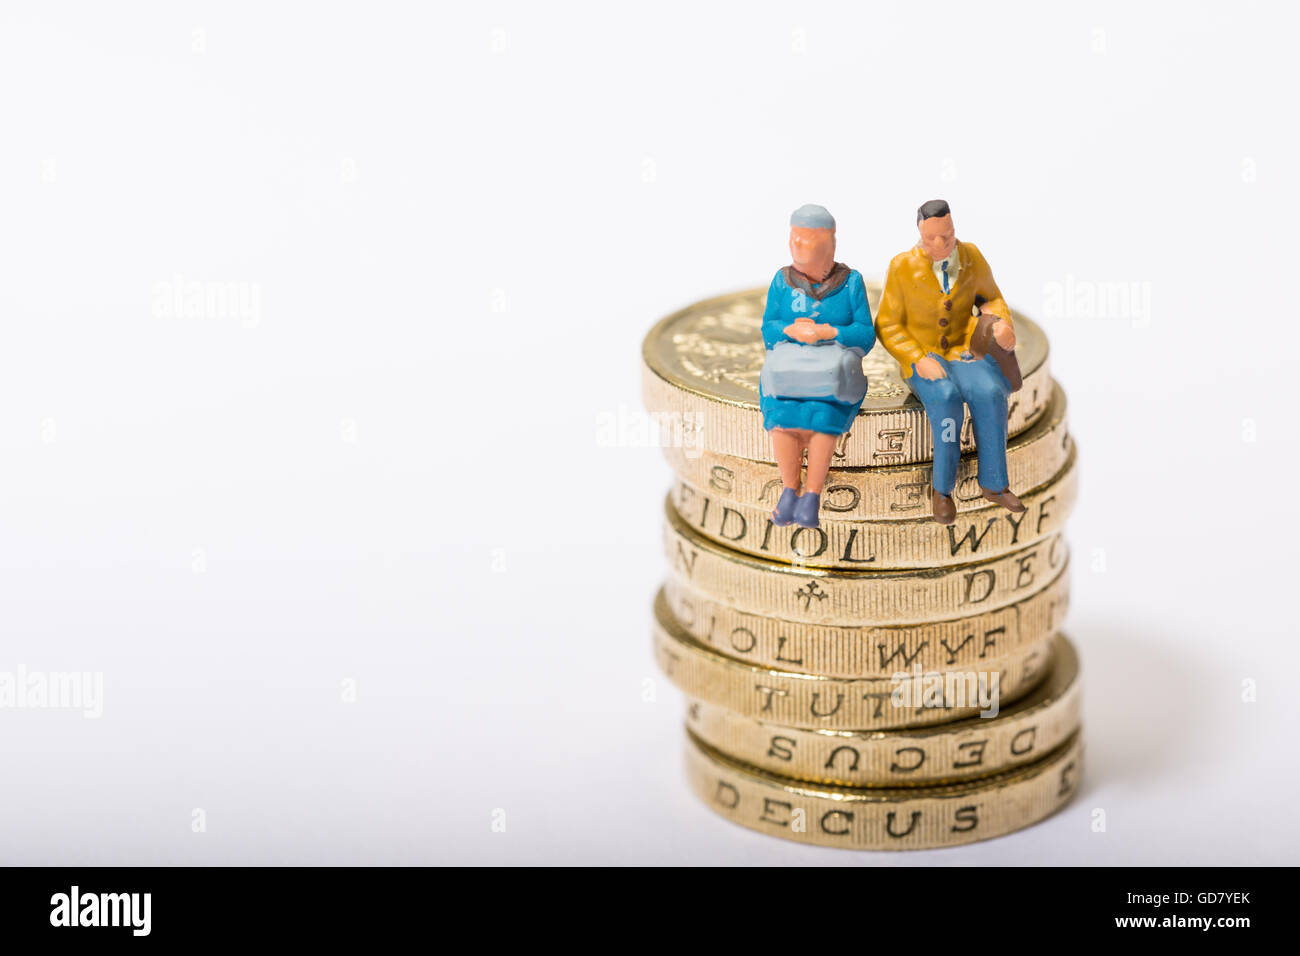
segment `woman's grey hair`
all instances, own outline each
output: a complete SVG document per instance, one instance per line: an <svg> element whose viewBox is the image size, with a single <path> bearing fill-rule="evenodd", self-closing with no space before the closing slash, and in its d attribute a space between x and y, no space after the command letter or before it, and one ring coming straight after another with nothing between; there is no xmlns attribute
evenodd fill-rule
<svg viewBox="0 0 1300 956"><path fill-rule="evenodd" d="M835 229L835 221L829 212L822 206L814 204L806 204L793 211L790 220L790 227Z"/></svg>

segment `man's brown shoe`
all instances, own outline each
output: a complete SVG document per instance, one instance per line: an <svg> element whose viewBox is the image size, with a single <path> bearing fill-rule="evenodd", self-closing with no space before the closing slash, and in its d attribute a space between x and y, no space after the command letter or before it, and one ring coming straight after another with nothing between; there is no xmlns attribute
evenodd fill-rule
<svg viewBox="0 0 1300 956"><path fill-rule="evenodd" d="M990 501L1000 505L1014 513L1023 513L1026 509L1017 496L1010 491L1009 487L1000 492L994 492L980 486L983 497Z"/></svg>
<svg viewBox="0 0 1300 956"><path fill-rule="evenodd" d="M947 525L955 522L956 510L952 497L932 489L932 509L934 520L938 523Z"/></svg>

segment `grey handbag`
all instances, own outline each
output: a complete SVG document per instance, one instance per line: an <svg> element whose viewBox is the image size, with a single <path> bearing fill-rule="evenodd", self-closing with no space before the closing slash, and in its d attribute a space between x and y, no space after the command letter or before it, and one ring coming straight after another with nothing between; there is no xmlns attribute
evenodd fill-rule
<svg viewBox="0 0 1300 956"><path fill-rule="evenodd" d="M760 385L764 394L779 398L794 399L831 398L838 402L855 403L863 400L867 389L867 379L862 369L863 349L850 348L832 340L810 345L791 342L779 342L766 354L760 377Z"/></svg>

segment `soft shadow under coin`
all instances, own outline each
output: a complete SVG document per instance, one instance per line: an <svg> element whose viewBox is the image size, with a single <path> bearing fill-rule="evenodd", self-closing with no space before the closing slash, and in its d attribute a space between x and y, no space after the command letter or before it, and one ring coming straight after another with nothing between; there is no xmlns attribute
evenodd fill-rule
<svg viewBox="0 0 1300 956"><path fill-rule="evenodd" d="M1149 626L1138 627L1076 612L1065 629L1080 653L1084 688L1083 728L1085 744L1085 767L1081 795L1106 782L1143 783L1205 759L1204 742L1209 736L1212 713L1206 704L1221 687L1221 679L1179 653L1175 634L1163 634Z"/></svg>

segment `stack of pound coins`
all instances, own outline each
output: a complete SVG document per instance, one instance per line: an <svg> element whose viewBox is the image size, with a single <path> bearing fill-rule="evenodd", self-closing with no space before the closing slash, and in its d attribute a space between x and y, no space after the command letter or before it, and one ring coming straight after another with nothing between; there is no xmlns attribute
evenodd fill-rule
<svg viewBox="0 0 1300 956"><path fill-rule="evenodd" d="M776 526L770 517L783 487L758 405L758 384L765 353L761 331L764 289L704 300L657 323L643 343L643 395L676 478L664 506L664 548L670 572L654 602L653 645L658 666L687 696L687 778L696 794L718 813L746 827L798 842L858 849L914 849L953 846L1006 834L1041 820L1070 801L1082 772L1079 664L1073 645L1059 631L1069 596L1068 552L1062 533L1077 491L1076 451L1067 429L1065 394L1049 377L1047 337L1035 323L1013 311L1024 386L1010 397L1007 463L1010 486L1026 507L1019 515L986 501L979 489L970 416L964 421L953 525L931 519L931 432L925 413L880 343L863 360L870 387L853 427L839 441L822 496L820 527ZM881 286L868 283L868 301L875 315Z"/></svg>

